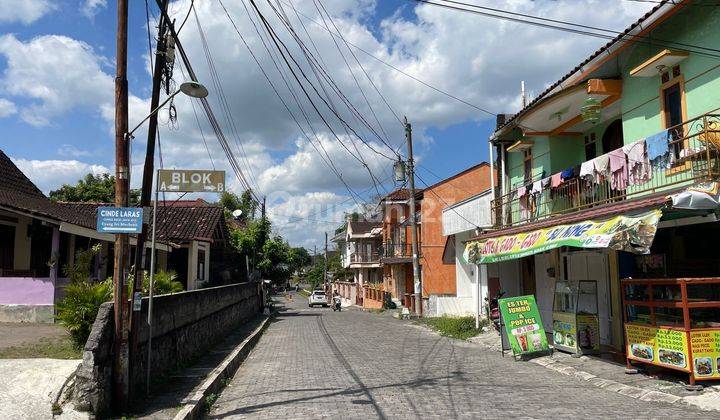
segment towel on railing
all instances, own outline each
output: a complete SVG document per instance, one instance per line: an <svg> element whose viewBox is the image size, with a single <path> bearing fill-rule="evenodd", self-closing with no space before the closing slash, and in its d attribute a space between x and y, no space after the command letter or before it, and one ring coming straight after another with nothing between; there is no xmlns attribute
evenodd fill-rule
<svg viewBox="0 0 720 420"><path fill-rule="evenodd" d="M563 181L566 180L570 179L576 176L575 174L574 167L571 167L564 170L560 173L560 176Z"/></svg>
<svg viewBox="0 0 720 420"><path fill-rule="evenodd" d="M646 143L646 147L648 158L651 162L668 154L669 150L669 132L667 129L648 137L645 139Z"/></svg>
<svg viewBox="0 0 720 420"><path fill-rule="evenodd" d="M627 189L628 183L628 176L626 158L625 152L621 148L608 153L610 172L610 182L612 190L622 191Z"/></svg>
<svg viewBox="0 0 720 420"><path fill-rule="evenodd" d="M595 166L593 160L583 162L580 167L579 177L581 178L588 179L594 179L595 175Z"/></svg>
<svg viewBox="0 0 720 420"><path fill-rule="evenodd" d="M592 162L593 162L595 170L594 178L596 183L601 183L601 177L607 178L610 174L610 167L609 165L610 161L608 153L595 158Z"/></svg>
<svg viewBox="0 0 720 420"><path fill-rule="evenodd" d="M542 192L543 188L542 186L543 182L542 180L538 180L538 181L533 182L531 192L531 194L538 194Z"/></svg>
<svg viewBox="0 0 720 420"><path fill-rule="evenodd" d="M562 173L566 172L564 171L555 174L551 176L551 180L550 184L551 188L556 188L560 186L563 182ZM572 169L569 170L572 171Z"/></svg>
<svg viewBox="0 0 720 420"><path fill-rule="evenodd" d="M525 186L522 186L517 188L517 194L518 198L521 198L525 196L527 192L527 190Z"/></svg>
<svg viewBox="0 0 720 420"><path fill-rule="evenodd" d="M628 185L640 185L649 181L651 177L649 160L646 151L646 141L643 139L630 144L623 146L622 150L627 155L628 175Z"/></svg>

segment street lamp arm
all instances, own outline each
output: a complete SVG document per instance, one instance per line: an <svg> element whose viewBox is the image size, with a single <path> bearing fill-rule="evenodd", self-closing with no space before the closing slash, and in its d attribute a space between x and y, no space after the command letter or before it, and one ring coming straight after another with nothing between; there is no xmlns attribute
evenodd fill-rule
<svg viewBox="0 0 720 420"><path fill-rule="evenodd" d="M173 98L182 91L177 90L169 96L139 123L131 130L127 134L127 138L132 138L133 133L138 129L150 118L155 114L163 107Z"/></svg>
<svg viewBox="0 0 720 420"><path fill-rule="evenodd" d="M205 98L208 94L207 89L200 83L193 81L189 81L182 83L178 89L170 95L136 126L126 134L126 138L132 138L133 133L142 126L142 124L154 115L174 97L181 92L192 98L196 98L200 99Z"/></svg>

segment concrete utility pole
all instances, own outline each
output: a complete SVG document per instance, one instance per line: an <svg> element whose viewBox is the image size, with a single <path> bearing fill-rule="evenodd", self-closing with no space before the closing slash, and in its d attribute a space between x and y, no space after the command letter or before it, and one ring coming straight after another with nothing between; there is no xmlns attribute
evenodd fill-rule
<svg viewBox="0 0 720 420"><path fill-rule="evenodd" d="M115 207L126 207L129 203L128 195L129 183L129 139L126 135L128 128L128 92L127 67L128 0L117 0L116 66L115 91L115 167ZM127 318L129 310L126 282L129 238L128 234L115 234L113 285L114 292L115 350L114 399L119 410L123 412L127 410L129 387L128 356L128 331Z"/></svg>
<svg viewBox="0 0 720 420"><path fill-rule="evenodd" d="M408 178L409 198L411 229L412 258L413 268L415 303L415 312L417 316L422 316L422 283L419 260L419 253L417 227L414 175L414 167L412 137L412 130L411 126L406 117L404 118L408 153L408 166L407 164Z"/></svg>
<svg viewBox="0 0 720 420"><path fill-rule="evenodd" d="M148 132L140 201L140 206L145 209L150 208L154 171L155 146L157 133L158 112L153 112L159 107L163 71L166 65L165 46L165 35L167 22L164 17L164 13L161 13L159 19L158 38L153 73L150 111L151 115L149 119ZM133 291L133 295L142 289L146 257L145 243L148 236L148 223L143 223L141 232L137 238L135 253L135 260ZM141 318L130 312L130 353L137 351L139 330ZM166 12L168 0L162 0L162 10ZM130 365L130 369L135 368Z"/></svg>
<svg viewBox="0 0 720 420"><path fill-rule="evenodd" d="M325 232L325 236L324 257L323 280L324 287L327 294L329 292L328 285L327 275L328 261L327 247L328 241L328 236L327 232Z"/></svg>

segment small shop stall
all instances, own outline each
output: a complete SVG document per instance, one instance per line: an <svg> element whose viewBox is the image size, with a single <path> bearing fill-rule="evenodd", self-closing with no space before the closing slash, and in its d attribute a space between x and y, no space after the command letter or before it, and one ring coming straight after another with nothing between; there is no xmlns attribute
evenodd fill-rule
<svg viewBox="0 0 720 420"><path fill-rule="evenodd" d="M701 380L720 380L720 278L683 278L669 279L622 279L622 294L625 317L626 353L628 369L632 367L631 362L638 362L655 365L688 373L690 386Z"/></svg>
<svg viewBox="0 0 720 420"><path fill-rule="evenodd" d="M598 353L600 349L597 289L597 282L593 280L563 280L556 282L553 309L553 342L556 349L577 354L587 354Z"/></svg>

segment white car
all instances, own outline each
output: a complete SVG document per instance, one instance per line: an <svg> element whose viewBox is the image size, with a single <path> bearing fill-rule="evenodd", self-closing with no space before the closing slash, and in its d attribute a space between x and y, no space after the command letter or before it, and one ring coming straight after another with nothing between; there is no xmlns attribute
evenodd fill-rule
<svg viewBox="0 0 720 420"><path fill-rule="evenodd" d="M311 294L308 299L309 305L307 306L312 307L316 305L321 305L325 307L329 306L327 297L324 291L320 290L314 290Z"/></svg>

